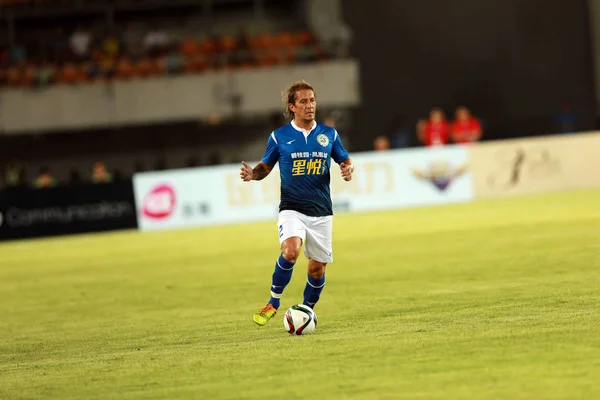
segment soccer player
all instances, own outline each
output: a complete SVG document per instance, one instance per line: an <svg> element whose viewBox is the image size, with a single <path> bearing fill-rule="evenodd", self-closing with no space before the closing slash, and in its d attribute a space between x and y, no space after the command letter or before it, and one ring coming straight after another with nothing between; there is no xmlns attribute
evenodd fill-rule
<svg viewBox="0 0 600 400"><path fill-rule="evenodd" d="M268 140L265 153L261 161L253 168L243 160L240 175L243 181L262 180L270 173L277 162L279 163L281 182L281 195L279 208L278 229L281 248L281 253L276 262L272 279L270 298L266 306L254 315L253 319L256 324L263 326L276 314L283 291L291 279L294 266L304 244L304 253L308 260L308 275L304 293L303 304L313 308L318 301L325 284L325 272L327 263L332 262L332 202L330 192L330 178L331 158L340 165L341 175L345 181L350 181L354 170L354 166L336 130L315 121L316 105L315 90L304 81L293 83L284 94L284 114L291 122L272 132Z"/></svg>

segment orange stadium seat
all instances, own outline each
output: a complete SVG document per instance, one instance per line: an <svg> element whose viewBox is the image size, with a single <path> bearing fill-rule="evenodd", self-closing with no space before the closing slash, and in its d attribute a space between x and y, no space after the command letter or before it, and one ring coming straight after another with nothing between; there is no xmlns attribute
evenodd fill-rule
<svg viewBox="0 0 600 400"><path fill-rule="evenodd" d="M207 37L203 40L202 41L200 45L200 49L203 53L207 54L211 54L216 52L217 50L217 46L213 39Z"/></svg>
<svg viewBox="0 0 600 400"><path fill-rule="evenodd" d="M277 36L277 44L279 47L279 54L283 62L290 64L295 61L296 49L296 44L293 35L288 31L283 31L279 32Z"/></svg>
<svg viewBox="0 0 600 400"><path fill-rule="evenodd" d="M155 76L164 73L164 62L162 66L160 60L154 60L148 57L145 57L137 63L137 75L141 77L146 77Z"/></svg>
<svg viewBox="0 0 600 400"><path fill-rule="evenodd" d="M132 63L130 59L126 57L122 57L122 58L118 60L116 68L116 77L120 79L129 79L135 76L136 73L134 64Z"/></svg>
<svg viewBox="0 0 600 400"><path fill-rule="evenodd" d="M180 51L186 56L191 56L196 54L200 51L200 47L198 43L195 39L188 37L182 41L180 47Z"/></svg>
<svg viewBox="0 0 600 400"><path fill-rule="evenodd" d="M313 35L308 31L301 31L296 33L295 37L296 45L301 46L305 46L313 43L314 39Z"/></svg>
<svg viewBox="0 0 600 400"><path fill-rule="evenodd" d="M254 53L255 51L255 57L258 61L258 65L263 66L272 66L277 64L279 60L278 55L277 41L275 37L268 33L263 33L256 37L255 46Z"/></svg>
<svg viewBox="0 0 600 400"><path fill-rule="evenodd" d="M167 64L166 57L162 56L152 61L151 66L151 75L155 76L160 75L164 75L166 72L167 68Z"/></svg>
<svg viewBox="0 0 600 400"><path fill-rule="evenodd" d="M194 55L187 57L183 68L184 72L191 73L195 73L203 71L206 67L206 57L202 54L199 53Z"/></svg>
<svg viewBox="0 0 600 400"><path fill-rule="evenodd" d="M90 56L79 65L69 62L64 65L58 63L37 67L27 64L29 60L16 65L9 65L9 48L0 54L0 59L4 54L5 68L0 74L0 85L15 87L27 87L57 83L69 84L90 82L105 78L130 79L136 77L149 77L163 74L192 73L199 73L221 68L234 69L247 69L318 60L325 57L313 35L309 30L268 32L251 35L248 30L242 30L239 35L225 34L220 36L208 35L199 40L189 35L167 52L166 57L155 61L145 57L135 62L130 57L130 46L122 45L117 39L104 40L91 48ZM0 0L0 4L27 3L35 0ZM49 73L49 68L55 69Z"/></svg>
<svg viewBox="0 0 600 400"><path fill-rule="evenodd" d="M78 66L73 63L68 62L63 66L58 75L58 82L68 84L73 84L81 82L85 80L83 72Z"/></svg>
<svg viewBox="0 0 600 400"><path fill-rule="evenodd" d="M220 38L220 48L222 52L231 52L235 50L237 46L236 40L234 36L229 35L225 35Z"/></svg>
<svg viewBox="0 0 600 400"><path fill-rule="evenodd" d="M21 86L22 82L22 76L21 72L17 67L13 66L7 69L7 76L6 74L7 85L11 87L17 87Z"/></svg>

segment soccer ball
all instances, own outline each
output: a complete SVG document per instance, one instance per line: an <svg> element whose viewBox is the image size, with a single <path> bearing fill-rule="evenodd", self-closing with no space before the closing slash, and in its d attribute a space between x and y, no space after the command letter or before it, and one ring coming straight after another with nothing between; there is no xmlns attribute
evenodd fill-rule
<svg viewBox="0 0 600 400"><path fill-rule="evenodd" d="M287 332L292 335L306 335L314 332L317 324L317 316L311 308L302 304L298 304L290 307L286 312L284 316L284 327Z"/></svg>

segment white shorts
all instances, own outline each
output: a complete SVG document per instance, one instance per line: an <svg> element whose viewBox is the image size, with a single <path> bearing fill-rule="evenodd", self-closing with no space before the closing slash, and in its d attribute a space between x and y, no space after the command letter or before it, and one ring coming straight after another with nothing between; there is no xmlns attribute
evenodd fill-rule
<svg viewBox="0 0 600 400"><path fill-rule="evenodd" d="M304 253L307 258L326 263L332 262L332 228L333 216L315 217L310 217L296 211L288 210L284 210L279 213L278 226L280 244L287 239L291 237L300 237L304 245Z"/></svg>

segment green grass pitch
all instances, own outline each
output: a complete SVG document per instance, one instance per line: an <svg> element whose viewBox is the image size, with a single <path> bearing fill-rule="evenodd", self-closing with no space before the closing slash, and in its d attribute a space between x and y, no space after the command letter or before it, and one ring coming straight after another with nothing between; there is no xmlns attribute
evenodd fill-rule
<svg viewBox="0 0 600 400"><path fill-rule="evenodd" d="M0 244L0 399L272 399L283 398L352 399L599 399L600 391L600 191L592 190L428 208L355 215L338 215L334 222L334 263L328 266L328 281L316 311L320 322L313 336L291 337L283 330L283 309L302 300L306 261L302 256L282 300L282 310L269 325L261 329L252 323L252 314L267 300L272 269L279 252L275 222L158 233L131 232L38 240Z"/></svg>

